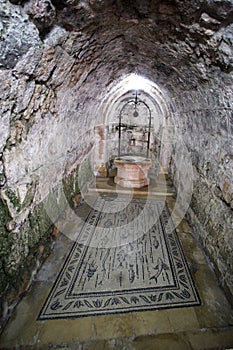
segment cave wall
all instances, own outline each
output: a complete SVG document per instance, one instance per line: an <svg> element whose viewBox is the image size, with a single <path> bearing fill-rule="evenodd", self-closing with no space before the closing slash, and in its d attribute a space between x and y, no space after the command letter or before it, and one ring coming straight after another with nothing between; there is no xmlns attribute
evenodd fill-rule
<svg viewBox="0 0 233 350"><path fill-rule="evenodd" d="M218 273L223 286L233 293L232 270L232 134L232 58L233 28L232 24L233 4L232 0L216 1L134 1L76 1L14 1L0 0L1 9L0 73L1 116L0 121L0 180L1 284L3 300L13 300L23 283L24 270L31 274L32 267L31 260L37 267L50 239L52 224L44 205L52 196L57 198L53 219L59 216L66 206L59 195L60 183L64 189L68 198L74 198L79 189L79 166L94 144L94 127L102 117L98 115L98 107L104 97L123 76L132 73L141 74L160 86L164 96L171 102L169 108L176 136L172 145L176 151L171 163L171 171L176 186L182 190L187 187L177 163L181 163L181 168L185 173L187 156L192 160L192 186L190 214L196 231ZM181 199L185 201L185 190ZM182 152L185 144L186 153Z"/></svg>
<svg viewBox="0 0 233 350"><path fill-rule="evenodd" d="M232 135L233 128L232 107L232 85L222 84L222 80L217 79L209 82L202 85L202 86L179 95L176 100L179 135L182 135L182 143L176 151L179 155L183 153L183 146L187 147L188 156L191 160L192 164L192 170L191 174L193 188L188 215L194 226L193 228L197 238L203 246L218 276L221 283L231 296L233 290L232 277L233 266L232 263L232 216L233 200L232 170L233 166L232 149L233 140ZM175 185L180 188L180 191L186 191L187 185L176 170L176 160L172 159L171 164L171 169L173 173ZM182 164L184 174L187 170L186 159L184 157Z"/></svg>
<svg viewBox="0 0 233 350"><path fill-rule="evenodd" d="M1 96L0 141L0 205L1 211L0 220L1 268L0 279L1 301L1 312L8 313L8 305L24 291L30 283L31 279L48 253L52 242L51 236L55 220L59 219L68 205L80 190L79 166L93 144L93 131L90 125L90 120L92 116L85 103L92 94L87 95L85 88L80 88L88 72L85 72L86 65L82 68L75 66L75 60L66 50L66 42L68 35L64 29L56 28L46 40L41 40L36 26L29 20L28 16L21 7L4 0L2 10L2 19L3 25L1 47L0 92ZM71 82L74 70L76 77L75 85ZM64 201L63 194L64 192L68 202ZM15 45L14 38L20 44ZM60 44L64 43L64 49Z"/></svg>

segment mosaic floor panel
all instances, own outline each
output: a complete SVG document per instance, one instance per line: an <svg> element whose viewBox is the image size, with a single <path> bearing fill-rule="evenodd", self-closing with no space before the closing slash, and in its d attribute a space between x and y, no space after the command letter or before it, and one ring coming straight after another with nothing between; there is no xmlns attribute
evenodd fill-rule
<svg viewBox="0 0 233 350"><path fill-rule="evenodd" d="M200 300L192 278L168 208L164 201L152 200L103 197L98 197L93 207L86 218L74 244L39 315L38 320L100 315L109 314L192 306L200 305Z"/></svg>

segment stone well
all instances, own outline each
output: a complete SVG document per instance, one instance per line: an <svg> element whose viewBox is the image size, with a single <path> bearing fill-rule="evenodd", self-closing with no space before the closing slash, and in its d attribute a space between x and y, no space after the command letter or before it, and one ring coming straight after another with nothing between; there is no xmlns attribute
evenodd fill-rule
<svg viewBox="0 0 233 350"><path fill-rule="evenodd" d="M148 171L152 164L152 162L150 159L138 156L123 156L115 159L114 162L117 168L117 175L114 179L115 183L123 187L132 188L140 188L149 185Z"/></svg>

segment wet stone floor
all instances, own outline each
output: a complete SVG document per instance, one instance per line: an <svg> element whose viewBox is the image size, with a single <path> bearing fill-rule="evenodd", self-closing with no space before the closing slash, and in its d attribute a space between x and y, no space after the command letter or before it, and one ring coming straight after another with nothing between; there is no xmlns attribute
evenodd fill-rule
<svg viewBox="0 0 233 350"><path fill-rule="evenodd" d="M233 349L233 314L232 309L217 281L200 246L193 237L191 228L188 222L183 218L176 229L193 278L201 300L201 306L165 309L161 310L76 318L37 321L37 317L48 295L73 243L66 235L60 234L56 241L52 252L36 277L29 291L16 307L0 338L0 349L59 349L84 350L89 349L98 350L119 349L132 350L185 350L191 349L195 350L214 349ZM157 198L166 200L171 211L175 204L174 191L166 187L167 193L164 192L166 184L162 183L160 189L152 189L149 194L150 198ZM110 180L103 179L94 187L101 191L116 191ZM88 209L84 204L80 204L77 209L80 215L85 216ZM146 191L141 190L133 195L143 198L147 194ZM173 217L175 225L181 220L177 212ZM93 187L89 194L90 200L96 196ZM128 195L124 189L119 195Z"/></svg>

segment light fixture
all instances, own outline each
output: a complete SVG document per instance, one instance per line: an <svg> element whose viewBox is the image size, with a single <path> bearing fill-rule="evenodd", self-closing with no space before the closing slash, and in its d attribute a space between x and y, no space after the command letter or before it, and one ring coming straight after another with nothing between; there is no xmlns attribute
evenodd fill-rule
<svg viewBox="0 0 233 350"><path fill-rule="evenodd" d="M133 114L133 115L136 119L138 116L139 115L137 109L136 111L136 107L135 110Z"/></svg>

